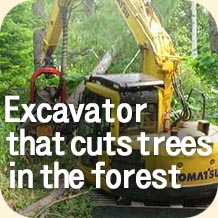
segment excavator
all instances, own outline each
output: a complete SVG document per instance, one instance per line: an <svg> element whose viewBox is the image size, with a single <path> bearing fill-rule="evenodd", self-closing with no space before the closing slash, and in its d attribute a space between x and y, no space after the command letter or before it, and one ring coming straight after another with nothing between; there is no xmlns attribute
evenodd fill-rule
<svg viewBox="0 0 218 218"><path fill-rule="evenodd" d="M133 201L146 202L154 205L185 204L189 205L199 202L206 202L211 203L216 193L218 182L218 127L203 119L198 121L191 121L191 112L188 102L178 84L179 66L181 58L176 53L172 40L163 27L155 12L152 2L148 0L113 0L135 38L137 44L140 50L141 60L141 72L122 74L92 75L85 78L85 86L80 103L86 104L91 103L97 103L100 107L101 123L87 123L83 117L78 125L71 124L63 125L51 123L45 124L38 123L31 131L35 132L37 136L45 134L52 136L57 129L65 135L72 137L71 133L76 129L76 134L85 137L93 136L93 147L97 147L97 136L106 136L106 132L111 132L112 136L116 138L127 135L132 139L131 147L133 151L131 155L127 157L116 155L111 157L107 155L105 145L103 155L93 157L86 154L77 158L78 167L84 172L85 179L90 185L95 185L95 177L91 172L99 161L105 161L104 170L116 169L122 174L124 169L133 169L138 170L146 168L151 172L157 169L169 170L172 165L176 165L177 169L181 170L181 174L176 179L183 186L179 189L172 189L170 185L171 181L167 178L168 186L163 190L157 190L153 188L142 190L137 187L134 179L130 180L130 189L119 188L114 190L109 189L106 184L106 178L102 176L102 189L117 199L116 203L120 204ZM36 70L31 79L31 86L30 103L48 102L54 104L58 102L67 103L66 96L66 86L65 77L67 65L67 15L76 0L55 0L54 5L43 42L43 67ZM151 138L155 136L162 137L179 136L177 137L192 136L195 140L203 136L209 136L211 140L210 144L212 152L209 156L203 157L198 154L189 157L182 154L175 157L169 156L163 148L158 156L143 157L140 153L139 143L134 139L143 131ZM131 105L134 117L137 112L134 108L136 104L147 103L147 108L141 112L141 123L136 123L133 118L128 124L120 123L117 118L116 109L120 103L127 103ZM50 86L41 91L37 91L36 80L41 74L49 78L54 75L60 77L59 86ZM62 63L60 71L52 65L51 58L57 44L63 30ZM183 109L178 118L172 122L171 117L172 110L170 106L175 92L183 105ZM110 99L111 103L115 105L111 110L112 117L116 119L114 123L107 123L104 116L105 112L101 106L105 99ZM153 141L148 142L149 151L153 154ZM78 143L79 148L85 147L85 144ZM115 140L113 144L114 149L118 146ZM22 127L28 129L28 125L21 124ZM150 217L158 217L151 214Z"/></svg>

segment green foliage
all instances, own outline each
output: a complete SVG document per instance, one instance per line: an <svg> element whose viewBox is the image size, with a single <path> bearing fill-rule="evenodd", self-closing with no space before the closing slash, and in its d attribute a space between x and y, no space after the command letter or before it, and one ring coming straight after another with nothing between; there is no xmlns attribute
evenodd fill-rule
<svg viewBox="0 0 218 218"><path fill-rule="evenodd" d="M198 56L199 57L192 62L192 66L195 70L197 74L202 80L205 85L202 87L208 87L207 98L207 119L208 119L216 123L218 123L218 110L217 106L218 98L218 54L212 54L207 52Z"/></svg>
<svg viewBox="0 0 218 218"><path fill-rule="evenodd" d="M196 71L199 75L203 77L203 79L211 81L211 84L215 86L218 86L218 54L215 54L205 53L200 55L199 55L197 59L193 61L193 66Z"/></svg>
<svg viewBox="0 0 218 218"><path fill-rule="evenodd" d="M168 4L168 10L161 10L161 14L164 19L165 28L171 37L176 48L179 54L183 56L190 55L191 49L191 12L190 8L191 6L190 1L176 0L174 0L172 6ZM157 7L162 4L157 1ZM160 9L164 6L160 7Z"/></svg>
<svg viewBox="0 0 218 218"><path fill-rule="evenodd" d="M198 59L193 60L192 58L186 58L181 64L181 76L182 88L187 98L190 91L194 88L200 91L206 95L206 119L216 124L218 123L218 110L217 106L218 98L218 76L217 72L218 68L216 61L217 55L213 55L211 56L208 52L208 55L199 55ZM198 92L194 92L189 101L190 108L192 109L192 120L197 120L202 119L203 107L203 100L201 94L197 93ZM173 108L177 111L182 111L181 104L176 97L173 102Z"/></svg>
<svg viewBox="0 0 218 218"><path fill-rule="evenodd" d="M165 4L161 4L161 0L154 0L154 3L159 10L161 15L160 17L163 22L164 26L171 37L178 52L178 53L184 57L187 56L191 56L191 32L192 34L191 25L191 2L187 0L168 0ZM202 7L199 4L197 8L197 12L198 44L198 53L202 54L210 49L209 46L209 31L208 16L208 12Z"/></svg>
<svg viewBox="0 0 218 218"><path fill-rule="evenodd" d="M169 0L163 5L159 0L155 0L154 3L159 10L166 29L173 41L178 53L185 59L181 64L181 76L182 88L186 96L186 98L192 88L196 88L207 94L206 114L205 118L217 124L218 110L216 105L218 101L217 86L218 88L218 58L217 54L211 55L209 40L209 35L208 12L202 7L198 5L197 9L198 35L198 51L199 55L197 59L193 60L191 57L191 5L190 1L176 0L171 5ZM193 114L192 119L194 120L202 118L202 97L195 92L190 99L190 105ZM182 108L180 103L177 98L174 98L173 103L174 112L176 113L181 112Z"/></svg>
<svg viewBox="0 0 218 218"><path fill-rule="evenodd" d="M5 120L4 119L4 96L11 94L20 94L22 98L27 99L28 96L25 88L29 86L29 79L32 72L33 61L32 60L32 13L29 9L31 6L31 2L27 2L29 3L22 4L13 9L6 17L0 31L0 45L1 43L0 52L0 97L1 101L0 108L1 121ZM15 130L15 125L1 122L0 129L1 145L0 152L1 156L0 161L1 164L6 162L8 155L6 154L7 150L5 146L6 146L5 139L8 133Z"/></svg>
<svg viewBox="0 0 218 218"><path fill-rule="evenodd" d="M206 9L200 6L197 7L197 11L198 17L197 16L198 32L198 51L199 55L204 55L206 53L210 53L209 33L209 25L208 18L209 20L209 15Z"/></svg>
<svg viewBox="0 0 218 218"><path fill-rule="evenodd" d="M170 0L164 1L164 5L162 0L153 0L152 3L157 15L165 27L169 22L169 18L170 20L172 16L172 12L173 14L176 9L177 11L178 6L178 0Z"/></svg>
<svg viewBox="0 0 218 218"><path fill-rule="evenodd" d="M93 205L94 207L92 200L91 202L91 198L90 194L86 194L75 198L75 199L58 204L48 210L45 214L47 213L49 215L45 217L51 218L53 217L52 214L60 215L62 217L66 217L86 218L90 218L92 217Z"/></svg>
<svg viewBox="0 0 218 218"><path fill-rule="evenodd" d="M203 92L207 93L210 91L205 83L202 87L202 81L193 68L191 64L192 63L192 59L187 58L186 60L182 61L180 66L181 68L181 72L180 74L181 78L181 83L180 85L185 95L186 99L187 99L190 92L192 88L194 88L202 91ZM189 105L192 111L192 120L197 120L202 119L202 110L203 106L202 101L202 96L197 93L193 92L193 94L190 98L189 101ZM178 113L182 111L182 106L180 102L177 98L176 95L173 101L173 106L174 112ZM194 85L193 83L194 80Z"/></svg>
<svg viewBox="0 0 218 218"><path fill-rule="evenodd" d="M6 200L8 204L12 209L17 210L21 209L30 205L36 201L44 197L45 197L48 192L45 190L35 189L31 191L28 189L9 189L9 182L8 178L5 174L6 172L1 170L0 173L0 184L1 190L5 200Z"/></svg>
<svg viewBox="0 0 218 218"><path fill-rule="evenodd" d="M29 3L22 4L13 9L6 17L0 31L0 45L1 43L0 52L0 95L13 94L15 90L24 89L22 88L26 87L33 69L32 53L33 49L32 44L32 13L29 9L31 5L31 2L27 2Z"/></svg>
<svg viewBox="0 0 218 218"><path fill-rule="evenodd" d="M86 75L91 72L107 51L115 52L112 50L115 49L117 54L109 70L110 73L121 73L125 68L137 51L138 49L137 45L125 22L113 1L103 0L101 1L96 1L95 11L89 16L82 12L84 5L80 5L79 7L72 11L69 26L69 47L68 70L68 87L72 88L76 84ZM139 71L140 60L138 58L134 63L128 71ZM56 65L59 65L60 61L60 47L55 54Z"/></svg>

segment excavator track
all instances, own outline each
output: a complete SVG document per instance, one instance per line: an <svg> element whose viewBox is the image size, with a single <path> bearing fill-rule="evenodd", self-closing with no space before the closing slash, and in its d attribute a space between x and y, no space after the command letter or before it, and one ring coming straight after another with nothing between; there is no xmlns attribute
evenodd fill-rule
<svg viewBox="0 0 218 218"><path fill-rule="evenodd" d="M195 216L199 214L208 208L208 204L196 204L191 206L187 206L180 204L158 205L153 205L150 203L136 202L134 201L128 202L128 205L119 204L116 199L116 198L104 192L100 191L93 191L91 197L94 205L94 209L92 218L149 218L183 218Z"/></svg>

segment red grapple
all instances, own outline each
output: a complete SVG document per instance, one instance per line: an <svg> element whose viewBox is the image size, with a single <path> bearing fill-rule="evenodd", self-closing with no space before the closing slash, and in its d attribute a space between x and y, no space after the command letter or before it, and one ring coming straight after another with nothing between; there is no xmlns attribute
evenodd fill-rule
<svg viewBox="0 0 218 218"><path fill-rule="evenodd" d="M30 103L35 103L35 93L36 95L35 88L35 82L38 77L43 74L50 75L55 75L59 77L61 80L61 73L58 69L49 67L43 67L45 68L40 68L35 71L31 77L30 82ZM66 86L64 85L61 91L61 103L66 103Z"/></svg>

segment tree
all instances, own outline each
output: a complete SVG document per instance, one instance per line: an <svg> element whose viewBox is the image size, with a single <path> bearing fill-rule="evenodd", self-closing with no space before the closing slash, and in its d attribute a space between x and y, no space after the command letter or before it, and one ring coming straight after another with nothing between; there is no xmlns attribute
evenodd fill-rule
<svg viewBox="0 0 218 218"><path fill-rule="evenodd" d="M23 4L19 5L10 12L6 17L2 25L0 33L0 90L0 94L4 95L8 94L13 93L14 90L21 90L29 84L29 77L33 70L32 57L32 11L28 9L32 3L28 2Z"/></svg>
<svg viewBox="0 0 218 218"><path fill-rule="evenodd" d="M198 45L197 30L197 4L194 2L192 2L191 5L191 9L192 25L192 57L195 58L198 56Z"/></svg>
<svg viewBox="0 0 218 218"><path fill-rule="evenodd" d="M45 32L45 26L42 20L45 20L46 17L45 12L45 1L43 0L37 0L37 1L33 3L32 8L33 14L35 17L35 21L33 25L33 29L35 30L33 36L33 49L34 61L34 65L35 69L39 68L40 67L42 63L40 62L42 61L41 59L42 51L43 39Z"/></svg>
<svg viewBox="0 0 218 218"><path fill-rule="evenodd" d="M218 53L218 29L215 21L211 14L209 15L209 19L210 35L210 42L211 52L214 53Z"/></svg>

